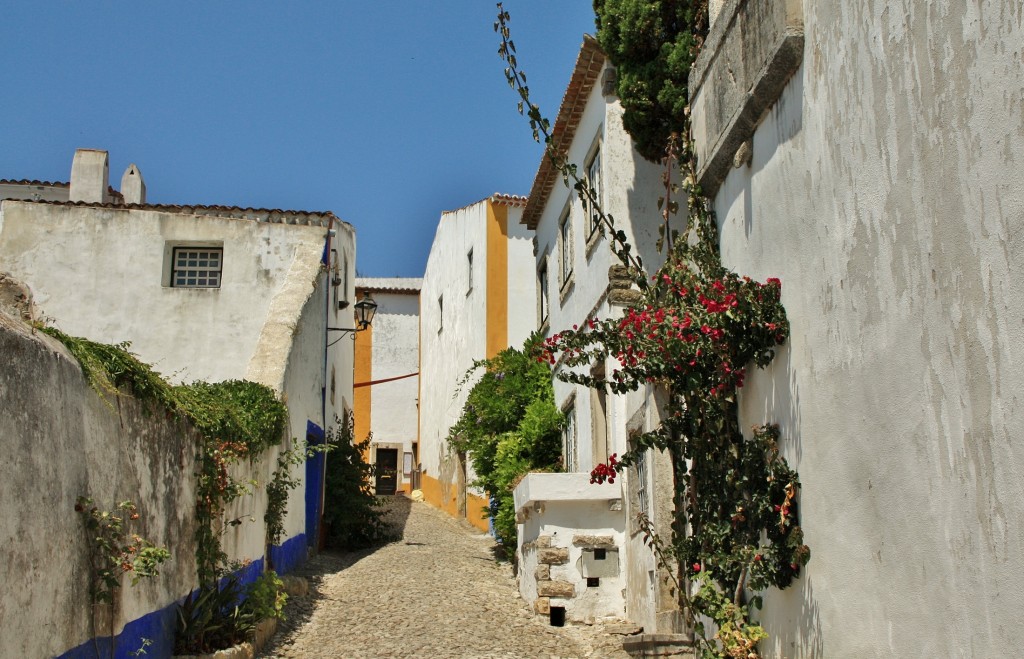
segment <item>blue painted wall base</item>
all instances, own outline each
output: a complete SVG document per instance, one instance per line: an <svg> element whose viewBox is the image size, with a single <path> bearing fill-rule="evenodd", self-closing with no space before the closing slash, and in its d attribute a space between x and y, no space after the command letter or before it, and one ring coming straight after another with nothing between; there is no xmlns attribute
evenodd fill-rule
<svg viewBox="0 0 1024 659"><path fill-rule="evenodd" d="M143 647L143 639L150 639L151 645L146 648L145 659L169 659L173 654L177 609L184 599L127 623L121 633L114 639L103 637L88 641L59 655L57 659L97 659L97 647L99 651L99 659L110 658L112 643L116 643L113 656L117 659L134 659L133 653ZM305 562L307 555L306 534L300 534L287 540L280 546L270 546L270 555L277 574L286 574ZM240 569L236 574L243 586L253 582L264 572L264 559L259 559Z"/></svg>

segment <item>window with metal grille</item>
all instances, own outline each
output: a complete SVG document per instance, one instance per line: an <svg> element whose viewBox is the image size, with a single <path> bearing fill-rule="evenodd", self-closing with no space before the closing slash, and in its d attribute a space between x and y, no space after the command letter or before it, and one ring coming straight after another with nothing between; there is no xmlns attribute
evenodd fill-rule
<svg viewBox="0 0 1024 659"><path fill-rule="evenodd" d="M220 288L221 280L223 260L223 248L195 247L176 247L173 252L171 286L182 288Z"/></svg>

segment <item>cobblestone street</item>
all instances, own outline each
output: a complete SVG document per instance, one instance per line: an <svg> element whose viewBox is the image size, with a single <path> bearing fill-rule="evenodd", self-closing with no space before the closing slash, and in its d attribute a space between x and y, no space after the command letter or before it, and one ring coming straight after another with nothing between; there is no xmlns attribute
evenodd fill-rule
<svg viewBox="0 0 1024 659"><path fill-rule="evenodd" d="M627 657L614 625L551 627L545 616L537 616L520 600L510 565L493 561L493 539L429 506L396 496L391 503L390 519L402 532L402 539L372 551L319 554L296 574L309 578L310 595L291 599L287 608L287 619L261 657L299 658L330 657L357 658L390 657L608 657Z"/></svg>

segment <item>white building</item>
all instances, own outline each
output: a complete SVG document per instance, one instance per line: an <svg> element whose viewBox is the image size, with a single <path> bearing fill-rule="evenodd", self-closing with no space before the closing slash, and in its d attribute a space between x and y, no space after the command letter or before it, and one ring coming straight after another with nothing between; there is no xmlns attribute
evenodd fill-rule
<svg viewBox="0 0 1024 659"><path fill-rule="evenodd" d="M780 277L792 336L768 370L752 373L741 395L742 427L774 420L782 428L782 452L802 478L801 522L812 556L800 579L787 591L766 593L762 621L771 638L762 644L768 657L1000 656L1014 652L1024 599L1024 449L1024 414L1019 403L1024 386L1024 275L1019 236L1024 235L1024 113L1024 25L1018 0L987 0L975 3L780 2L724 0L690 80L693 123L705 190L713 195L725 264L753 278Z"/></svg>
<svg viewBox="0 0 1024 659"><path fill-rule="evenodd" d="M409 493L413 490L418 460L419 330L419 314L421 278L356 278L357 299L368 293L378 306L371 327L356 335L354 400L355 404L355 438L359 442L372 433L369 460L377 469L374 485L377 494Z"/></svg>
<svg viewBox="0 0 1024 659"><path fill-rule="evenodd" d="M568 620L586 620L598 617L628 617L649 632L678 631L678 608L640 531L636 513L644 512L667 538L671 522L672 474L666 457L648 452L641 466L613 484L590 485L588 472L614 454L623 454L629 447L629 436L656 425L656 408L646 390L625 397L554 379L555 401L568 419L563 435L564 474L528 474L514 492L520 526L521 594L541 613L560 609ZM614 96L613 73L595 39L586 36L553 128L554 146L596 188L602 210L611 215L651 271L663 258L654 247L661 218L656 202L662 193L660 168L639 157L621 124L621 106ZM610 268L621 264L611 249L610 238L593 224L590 212L545 156L541 161L522 220L535 233L535 271L540 327L548 336L595 319L620 316L631 299L628 282L610 275ZM615 362L592 364L591 373L612 372ZM554 366L555 377L564 369L560 362Z"/></svg>
<svg viewBox="0 0 1024 659"><path fill-rule="evenodd" d="M534 276L531 234L520 222L525 198L510 195L496 194L460 209L443 213L429 254L420 297L420 378L419 463L422 469L420 483L425 500L455 516L464 517L482 530L489 528L484 514L489 504L482 492L466 485L474 478L463 457L448 451L448 431L458 419L473 381L458 385L474 361L491 357L509 346L520 347L536 326Z"/></svg>
<svg viewBox="0 0 1024 659"><path fill-rule="evenodd" d="M3 181L0 190L7 198L0 203L0 268L28 286L44 319L68 334L106 343L130 342L132 351L173 382L245 379L268 385L287 403L290 415L289 436L319 441L334 416L352 408L353 349L351 340L328 347L327 325L352 325L352 308L338 304L353 297L354 229L331 213L211 206L176 206L147 203L141 174L134 164L124 174L121 193L109 187L107 152L82 148L76 152L69 184ZM318 459L299 469L309 486L293 491L285 523L286 539L270 556L278 571L286 571L306 557L308 547L316 547L322 503L322 463ZM239 526L225 536L225 547L230 557L262 562L265 550L262 523ZM328 270L346 273L343 287L328 279ZM276 448L265 458L267 477L276 465ZM258 510L267 503L261 489L254 500Z"/></svg>

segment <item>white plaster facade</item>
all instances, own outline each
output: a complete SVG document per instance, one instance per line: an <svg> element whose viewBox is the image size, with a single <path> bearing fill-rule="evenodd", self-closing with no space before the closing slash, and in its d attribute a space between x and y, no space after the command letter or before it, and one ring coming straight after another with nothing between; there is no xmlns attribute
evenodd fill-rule
<svg viewBox="0 0 1024 659"><path fill-rule="evenodd" d="M370 330L372 339L369 343L371 356L368 373L359 368L361 360L357 356L356 379L356 414L364 413L363 404L369 407L369 430L372 434L370 462L377 465L377 449L396 450L397 466L395 484L397 491L411 492L416 463L418 424L419 366L419 315L421 278L356 278L357 300L365 293L369 293L378 306ZM363 348L364 342L358 341L356 347L357 352ZM365 394L366 403L361 400Z"/></svg>
<svg viewBox="0 0 1024 659"><path fill-rule="evenodd" d="M1020 235L1024 235L1024 175L1019 154L1024 152L1024 8L1015 1L901 3L854 1L786 3L803 40L794 72L750 133L737 135L736 143L752 137L752 158L728 170L714 196L725 263L752 278L779 277L793 333L769 370L751 374L741 396L743 427L770 421L781 425L783 453L802 478L801 523L813 555L803 574L790 590L767 593L762 620L771 638L762 644L769 657L1001 656L1014 653L1024 600L1024 443L1020 397L1024 387L1024 274ZM729 26L759 7L727 0L708 44L721 37L722 47L706 54L708 67L731 50L753 51ZM713 124L700 97L721 99L720 79L713 76L691 92L697 128ZM709 128L697 131L698 147L711 160L720 141Z"/></svg>
<svg viewBox="0 0 1024 659"><path fill-rule="evenodd" d="M322 259L325 252L347 267L348 298L354 293L355 236L353 228L329 213L195 206L122 205L119 193L109 191L104 176L83 179L96 188L83 191L84 197L108 199L102 202L7 199L0 202L0 268L28 286L43 319L69 334L105 343L131 342L130 350L173 382L249 379L270 386L289 407L288 439L251 467L240 466L236 469L263 484L269 480L279 451L290 447L293 439L305 440L311 423L323 430L335 414L352 406L353 349L350 341L327 348L327 324L352 324L352 309L331 308L332 286ZM193 288L171 286L172 249L183 246L222 249L219 287ZM315 520L308 519L305 487L291 491L285 523L285 540L291 563L305 559L306 545L316 547ZM235 526L222 538L229 558L262 561L266 549L262 513L257 514L260 523ZM240 516L265 509L266 492L259 487L251 500L238 503ZM105 153L88 150L82 159L104 172ZM305 466L299 466L295 474L305 482ZM329 385L338 393L328 401L326 394ZM73 170L71 189L79 178Z"/></svg>
<svg viewBox="0 0 1024 659"><path fill-rule="evenodd" d="M671 523L671 509L655 503L655 492L665 493L665 478L671 482L671 472L662 456L649 454L643 473L629 472L616 483L590 486L606 495L613 488L619 505L611 512L606 506L596 518L593 503L570 494L544 503L545 510L558 510L557 517L518 508L536 480L562 480L572 485L611 455L627 451L629 432L647 430L656 419L656 406L648 405L649 391L624 396L594 390L554 378L555 404L572 418L563 434L566 474L529 474L516 490L517 510L526 522L520 528L521 560L531 561L529 547L541 536L568 537L570 528L581 534L596 532L593 527L614 526L616 549L622 557L622 574L577 592L574 598L551 598L550 606L564 606L567 619L580 621L602 616L628 617L649 631L676 631L676 607L661 599L657 564L636 523L638 498L649 503L643 511L662 528ZM613 73L594 39L587 36L584 42L553 130L559 148L580 173L596 180L602 209L611 215L650 271L664 258L655 249L661 216L656 202L663 193L660 167L650 164L637 154L621 123L621 107L614 95L606 95L605 83ZM540 307L548 311L540 326L547 336L585 323L588 318L602 319L621 315L624 306L610 294L609 268L621 264L611 249L609 237L591 229L590 215L574 189L567 188L545 158L541 163L523 220L536 230L534 279ZM537 596L531 578L520 579L521 595L530 602ZM616 366L614 360L592 366L611 372ZM567 544L574 557L582 548ZM555 377L563 369L560 362L554 366ZM666 493L671 502L671 486Z"/></svg>
<svg viewBox="0 0 1024 659"><path fill-rule="evenodd" d="M420 299L420 380L419 461L422 466L421 485L425 500L455 515L463 515L478 527L488 528L481 514L487 503L481 492L464 484L474 478L446 448L449 428L457 421L473 381L458 385L475 360L487 358L509 346L520 347L536 326L534 302L534 271L531 232L519 223L525 198L497 194L471 205L442 214L426 265Z"/></svg>

